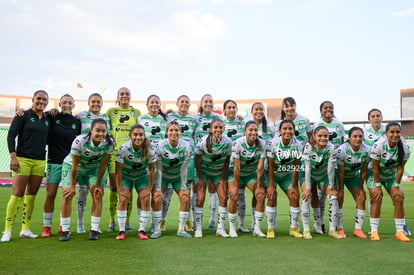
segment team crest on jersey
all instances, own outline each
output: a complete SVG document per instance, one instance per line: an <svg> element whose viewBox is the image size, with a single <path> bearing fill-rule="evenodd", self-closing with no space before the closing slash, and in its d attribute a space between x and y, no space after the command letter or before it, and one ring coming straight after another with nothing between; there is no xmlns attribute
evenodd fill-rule
<svg viewBox="0 0 414 275"><path fill-rule="evenodd" d="M165 121L161 121L160 124L161 127L165 127L166 126L166 122Z"/></svg>
<svg viewBox="0 0 414 275"><path fill-rule="evenodd" d="M56 120L56 124L58 125L62 122L60 120Z"/></svg>
<svg viewBox="0 0 414 275"><path fill-rule="evenodd" d="M180 158L181 158L185 157L186 153L184 149L183 149L179 151L178 154Z"/></svg>
<svg viewBox="0 0 414 275"><path fill-rule="evenodd" d="M241 122L237 122L236 128L237 127L239 129L243 128L242 127L242 123Z"/></svg>

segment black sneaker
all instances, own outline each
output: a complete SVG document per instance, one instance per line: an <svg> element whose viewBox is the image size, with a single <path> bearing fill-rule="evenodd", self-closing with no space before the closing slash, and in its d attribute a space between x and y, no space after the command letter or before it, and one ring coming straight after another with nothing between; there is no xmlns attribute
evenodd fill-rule
<svg viewBox="0 0 414 275"><path fill-rule="evenodd" d="M89 240L98 240L98 233L99 235L98 231L92 230L91 229L89 236Z"/></svg>
<svg viewBox="0 0 414 275"><path fill-rule="evenodd" d="M59 241L68 241L70 236L69 231L62 231L61 236L59 239Z"/></svg>
<svg viewBox="0 0 414 275"><path fill-rule="evenodd" d="M325 234L327 233L327 232L325 228L325 224L322 224L321 228L324 235Z"/></svg>

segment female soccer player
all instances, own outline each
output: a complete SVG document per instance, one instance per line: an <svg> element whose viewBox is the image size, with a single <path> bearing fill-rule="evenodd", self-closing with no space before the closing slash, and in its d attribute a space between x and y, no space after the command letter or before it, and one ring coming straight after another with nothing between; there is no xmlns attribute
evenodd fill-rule
<svg viewBox="0 0 414 275"><path fill-rule="evenodd" d="M303 235L305 239L312 239L309 228L310 218L310 203L312 205L315 222L314 227L316 233L322 234L321 226L322 222L321 217L320 202L317 195L317 186L321 189L328 195L329 201L329 224L330 226L329 235L336 239L342 239L341 235L336 231L338 207L337 194L335 187L335 175L336 151L333 144L329 143L329 130L324 126L317 126L313 131L312 137L305 147L302 156L305 162L305 181L302 185L302 207Z"/></svg>
<svg viewBox="0 0 414 275"><path fill-rule="evenodd" d="M255 122L257 123L258 127L258 133L260 138L264 140L266 144L275 136L276 131L274 123L270 121L268 121L265 115L265 109L263 103L259 102L252 103L251 113ZM267 219L270 224L275 223L276 213L273 208L267 207L266 210ZM264 171L263 184L266 185L268 184L268 162L266 157L264 165ZM256 204L254 196L252 199L252 231L255 227L254 221L255 223L255 206ZM270 231L268 235L271 239ZM268 198L269 200L269 196L267 194ZM272 195L272 200L274 199Z"/></svg>
<svg viewBox="0 0 414 275"><path fill-rule="evenodd" d="M386 125L385 136L374 143L370 154L373 166L372 172L374 176L368 180L368 187L372 205L370 217L371 233L370 239L374 241L379 241L380 239L378 232L378 228L380 216L380 212L383 195L381 185L385 188L393 201L396 232L395 238L400 241L407 242L411 240L404 234L405 216L403 203L404 201L404 194L400 186L401 181L404 171L404 167L410 156L410 151L408 145L401 138L401 126L396 122L391 122Z"/></svg>
<svg viewBox="0 0 414 275"><path fill-rule="evenodd" d="M189 114L189 109L191 105L189 97L186 95L182 95L178 97L176 104L178 109L177 112L168 114L167 119L169 122L174 121L178 122L180 126L181 132L180 138L190 143L193 152L195 147L194 136L197 120L195 115ZM167 214L173 192L173 188L168 188L165 194L163 199L161 228L164 232L166 228L165 222L165 218ZM194 181L196 179L195 172L194 159L193 154L188 166L188 171L187 178L191 194L191 187L193 187ZM189 232L193 231L191 224L188 219L185 226L185 231ZM190 207L194 214L194 207L190 199Z"/></svg>
<svg viewBox="0 0 414 275"><path fill-rule="evenodd" d="M233 143L232 150L232 155L233 163L229 169L228 187L230 200L228 212L229 220L229 237L237 237L236 226L236 209L237 203L240 203L240 194L239 190L240 186L247 187L253 194L257 202L256 204L255 227L253 231L253 236L265 237L265 234L261 230L261 224L264 214L264 204L265 196L263 184L264 160L266 157L266 146L264 141L258 137L258 129L256 121L248 121L245 125L244 132L245 136L240 137Z"/></svg>
<svg viewBox="0 0 414 275"><path fill-rule="evenodd" d="M300 210L299 207L298 171L301 169L300 164L301 154L303 147L301 143L295 138L295 126L293 122L289 120L284 120L279 123L279 129L278 129L280 136L278 136L269 141L267 154L269 167L269 182L266 186L266 191L273 199L269 200L267 206L273 211L277 214L277 207L276 187L278 184L288 197L290 208L290 224L289 235L298 238L302 238L304 236L297 231ZM275 217L274 223L268 223L268 238L274 238L274 231L276 223L276 214Z"/></svg>
<svg viewBox="0 0 414 275"><path fill-rule="evenodd" d="M227 136L223 135L224 129L224 125L222 120L218 118L214 118L211 122L209 135L204 137L197 143L195 153L195 164L198 177L198 181L195 187L197 198L195 212L196 224L195 237L202 237L202 224L203 208L205 197L205 193L207 185L211 185L214 189L211 191L217 192L219 201L219 221L216 233L217 236L226 237L230 236L225 232L225 224L227 213L227 171L229 166L232 142Z"/></svg>
<svg viewBox="0 0 414 275"><path fill-rule="evenodd" d="M367 169L370 159L369 155L370 151L370 147L362 143L364 135L362 129L358 127L352 127L349 131L348 140L337 149L337 161L338 169L337 173L338 187L337 193L339 205L339 209L342 209L344 197L343 190L343 186L345 185L352 195L356 203L355 224L353 235L360 238L367 238L367 237L362 230L365 214L365 207L366 195L364 189L364 184L367 174ZM337 232L344 238L346 238L342 224L337 224Z"/></svg>
<svg viewBox="0 0 414 275"><path fill-rule="evenodd" d="M296 110L296 102L294 98L290 97L285 97L282 102L281 120L275 122L275 126L276 130L279 128L279 124L284 120L292 120L295 125L295 133L296 139L304 145L309 139L312 133L312 128L310 122L308 118L297 113Z"/></svg>
<svg viewBox="0 0 414 275"><path fill-rule="evenodd" d="M109 201L110 221L107 231L110 232L115 232L115 219L117 199L118 198L115 180L115 161L114 159L117 153L118 147L129 140L129 134L131 126L135 125L138 117L142 114L140 111L130 105L131 97L130 89L123 87L118 90L116 102L119 106L107 110L106 114L110 120L110 124L111 134L115 141L115 149L111 158L109 169L110 189ZM132 231L129 225L129 219L132 207L132 194L131 196L131 200L128 206L128 212L126 224L126 232L130 232Z"/></svg>
<svg viewBox="0 0 414 275"><path fill-rule="evenodd" d="M60 98L59 105L62 111L53 116L47 112L46 113L50 121L50 125L48 143L48 156L46 182L46 196L43 209L43 223L44 225L41 237L47 238L51 236L51 227L54 208L54 204L59 184L61 180L62 170L62 164L64 159L69 153L73 141L81 132L81 122L72 115L72 111L75 106L74 99L71 95L65 94Z"/></svg>
<svg viewBox="0 0 414 275"><path fill-rule="evenodd" d="M158 143L164 140L166 131L167 120L167 116L162 112L161 107L161 103L160 98L156 95L153 94L147 97L146 105L149 113L145 114L138 118L137 122L144 126L146 136L149 140L154 151L157 149ZM161 230L164 231L166 230L165 221L165 215L164 218L161 215ZM151 229L153 232L154 225L154 221L151 224ZM154 203L154 196L151 203L152 207ZM155 217L155 220L158 220L158 217Z"/></svg>
<svg viewBox="0 0 414 275"><path fill-rule="evenodd" d="M121 145L115 158L116 163L115 176L119 197L119 203L117 213L119 229L119 233L116 240L125 240L125 230L127 211L127 207L133 187L137 192L141 207L139 215L139 222L138 237L141 239L147 239L146 231L146 227L150 212L150 197L153 185L155 173L155 163L157 159L155 152L151 149L151 145L149 141L145 136L144 127L139 124L132 126L129 135L131 140ZM160 213L155 213L154 216L160 216ZM158 209L159 207L161 201L158 201Z"/></svg>
<svg viewBox="0 0 414 275"><path fill-rule="evenodd" d="M328 101L323 101L320 105L320 109L321 119L312 126L315 128L319 126L324 126L328 129L329 133L329 141L334 145L335 149L339 147L344 141L345 132L343 123L336 119L334 113L334 106L332 102ZM323 233L326 233L324 222L325 203L326 199L326 194L322 190L318 189L318 195L320 202L321 210L321 214L322 224L321 229ZM342 209L339 209L338 216L338 220L339 224L342 224Z"/></svg>
<svg viewBox="0 0 414 275"><path fill-rule="evenodd" d="M195 144L197 144L202 138L209 135L210 124L214 118L220 118L220 116L213 112L214 103L212 95L208 94L204 94L201 99L199 108L199 112L196 116L197 122L195 133ZM217 199L218 201L217 193L215 187L211 184L208 185L210 209L210 218L209 223L208 230L213 231L216 229L216 219ZM197 197L197 192L193 192L192 203L195 204Z"/></svg>
<svg viewBox="0 0 414 275"><path fill-rule="evenodd" d="M228 99L223 104L223 113L225 117L223 121L225 126L225 133L233 142L244 135L244 128L245 122L239 119L237 115L237 104L234 100ZM242 184L238 187L239 195L238 194L239 200L237 203L237 207L239 218L239 231L246 233L250 232L245 226L245 216L246 210L245 193L245 189L246 185ZM230 167L233 167L233 161L231 157Z"/></svg>
<svg viewBox="0 0 414 275"><path fill-rule="evenodd" d="M92 205L91 228L89 236L89 240L97 240L102 206L103 187L102 180L110 158L114 148L114 141L107 133L108 128L105 120L101 119L96 119L92 122L89 134L81 134L73 141L70 153L64 160L62 168L62 194L61 217L60 221L62 228L62 232L59 241L68 241L72 206L72 199L76 192L75 186L77 182L80 185L87 185L92 196Z"/></svg>
<svg viewBox="0 0 414 275"><path fill-rule="evenodd" d="M24 116L15 116L10 126L7 138L8 147L10 155L10 168L12 171L12 193L8 202L6 210L5 228L0 242L9 242L11 238L12 228L17 212L23 196L24 198L23 219L20 237L25 238L35 238L38 236L33 234L30 228L31 219L34 207L35 198L43 178L46 164L45 158L46 154L46 146L50 122L44 113L44 111L48 103L48 95L44 90L39 90L34 93L32 100L32 107L24 112ZM17 149L15 140L18 135Z"/></svg>
<svg viewBox="0 0 414 275"><path fill-rule="evenodd" d="M180 203L179 220L179 227L177 232L177 236L187 238L193 237L183 229L189 216L189 202L190 198L187 180L188 165L192 154L192 149L189 143L180 139L180 135L181 131L180 126L177 122L173 121L168 123L166 132L167 139L162 140L157 146L157 157L158 155L156 174L156 184L155 191L161 190L164 194L171 183L173 189L175 190L179 198ZM159 224L154 220L155 226L154 234L161 235ZM155 207L153 204L153 210L156 211Z"/></svg>
<svg viewBox="0 0 414 275"><path fill-rule="evenodd" d="M75 117L81 121L81 134L87 134L90 130L92 121L95 119L100 118L104 119L107 123L108 127L110 126L109 118L103 113L101 111L103 104L103 100L102 96L98 93L92 93L88 99L88 104L89 110L82 111L78 113ZM82 234L86 233L84 225L84 215L86 207L88 192L88 188L85 184L79 187L77 202L78 221L77 224L77 233ZM106 171L103 177L103 182L105 185L108 175L108 171ZM110 133L110 128L108 128L108 134ZM97 230L101 233L100 229Z"/></svg>
<svg viewBox="0 0 414 275"><path fill-rule="evenodd" d="M383 119L382 115L381 110L373 108L375 109L371 109L368 113L368 119L369 123L366 127L364 131L364 143L369 146L372 147L375 142L381 137L384 135L385 129L385 125L381 124Z"/></svg>

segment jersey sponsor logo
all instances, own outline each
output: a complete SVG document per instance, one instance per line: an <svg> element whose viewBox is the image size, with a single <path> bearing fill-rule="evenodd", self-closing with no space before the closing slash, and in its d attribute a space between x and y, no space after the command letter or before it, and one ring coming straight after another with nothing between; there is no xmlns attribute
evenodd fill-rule
<svg viewBox="0 0 414 275"><path fill-rule="evenodd" d="M121 115L119 119L120 124L121 123L124 123L130 119L131 118L127 115Z"/></svg>

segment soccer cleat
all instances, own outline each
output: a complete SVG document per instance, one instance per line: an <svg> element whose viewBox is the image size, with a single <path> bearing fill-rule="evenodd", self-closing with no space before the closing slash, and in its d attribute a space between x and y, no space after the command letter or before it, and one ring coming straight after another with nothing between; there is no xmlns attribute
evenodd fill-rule
<svg viewBox="0 0 414 275"><path fill-rule="evenodd" d="M254 237L264 238L268 237L259 229L255 230L254 230L252 234L253 234Z"/></svg>
<svg viewBox="0 0 414 275"><path fill-rule="evenodd" d="M230 230L229 233L229 237L232 238L237 238L238 236L237 232L234 230Z"/></svg>
<svg viewBox="0 0 414 275"><path fill-rule="evenodd" d="M166 224L165 220L161 220L160 223L160 230L163 232L167 231L166 230Z"/></svg>
<svg viewBox="0 0 414 275"><path fill-rule="evenodd" d="M102 234L103 233L101 229L100 228L99 226L98 229L99 230L97 230L99 234ZM86 232L85 231L85 233L86 233Z"/></svg>
<svg viewBox="0 0 414 275"><path fill-rule="evenodd" d="M189 232L193 232L193 229L190 221L188 220L187 219L185 226L185 231Z"/></svg>
<svg viewBox="0 0 414 275"><path fill-rule="evenodd" d="M299 232L298 232L296 228L290 228L289 231L289 236L292 236L296 238L303 238L303 235Z"/></svg>
<svg viewBox="0 0 414 275"><path fill-rule="evenodd" d="M11 239L11 231L4 231L1 239L1 242L9 242Z"/></svg>
<svg viewBox="0 0 414 275"><path fill-rule="evenodd" d="M199 238L203 237L202 229L200 228L201 229L196 229L195 232L194 237Z"/></svg>
<svg viewBox="0 0 414 275"><path fill-rule="evenodd" d="M407 236L411 236L411 233L406 224L405 224L403 228L405 236L406 235Z"/></svg>
<svg viewBox="0 0 414 275"><path fill-rule="evenodd" d="M68 241L70 236L69 231L63 231L61 234L60 239L59 237L59 241Z"/></svg>
<svg viewBox="0 0 414 275"><path fill-rule="evenodd" d="M329 234L329 236L335 239L342 239L342 236L335 230L330 230L328 234Z"/></svg>
<svg viewBox="0 0 414 275"><path fill-rule="evenodd" d="M111 221L108 226L107 228L107 232L114 232L116 228L116 224L115 221Z"/></svg>
<svg viewBox="0 0 414 275"><path fill-rule="evenodd" d="M337 231L340 236L344 239L347 238L347 237L343 229L338 229Z"/></svg>
<svg viewBox="0 0 414 275"><path fill-rule="evenodd" d="M403 242L410 242L410 239L405 235L403 231L398 231L395 235L395 239L398 240L402 241Z"/></svg>
<svg viewBox="0 0 414 275"><path fill-rule="evenodd" d="M321 226L315 223L314 226L314 232L318 234L324 234L324 233Z"/></svg>
<svg viewBox="0 0 414 275"><path fill-rule="evenodd" d="M192 238L192 236L188 233L183 230L181 231L177 231L177 236L185 238Z"/></svg>
<svg viewBox="0 0 414 275"><path fill-rule="evenodd" d="M353 235L359 238L366 239L367 237L361 229L355 229L353 233Z"/></svg>
<svg viewBox="0 0 414 275"><path fill-rule="evenodd" d="M37 235L33 233L32 233L30 229L27 230L24 230L20 232L20 235L19 233L20 238L36 238L39 236Z"/></svg>
<svg viewBox="0 0 414 275"><path fill-rule="evenodd" d="M224 229L217 229L216 234L216 236L226 238L230 237L229 236Z"/></svg>
<svg viewBox="0 0 414 275"><path fill-rule="evenodd" d="M324 235L325 233L326 235L327 231L325 227L325 224L322 224L321 229Z"/></svg>
<svg viewBox="0 0 414 275"><path fill-rule="evenodd" d="M268 227L267 232L266 238L271 239L275 238L275 235L274 228L269 228ZM259 232L261 232L260 229Z"/></svg>
<svg viewBox="0 0 414 275"><path fill-rule="evenodd" d="M130 226L129 223L126 223L125 226L125 232L128 233L133 232L133 231Z"/></svg>
<svg viewBox="0 0 414 275"><path fill-rule="evenodd" d="M150 232L153 233L154 233L155 229L155 225L152 223L151 222L150 228Z"/></svg>
<svg viewBox="0 0 414 275"><path fill-rule="evenodd" d="M99 235L98 231L92 230L90 230L89 239L90 240L98 240L98 233Z"/></svg>
<svg viewBox="0 0 414 275"><path fill-rule="evenodd" d="M82 225L78 225L77 228L77 233L80 234L85 234L86 232L86 231L83 224Z"/></svg>
<svg viewBox="0 0 414 275"><path fill-rule="evenodd" d="M124 231L120 231L116 238L116 240L125 240L125 235L126 235Z"/></svg>
<svg viewBox="0 0 414 275"><path fill-rule="evenodd" d="M143 240L147 240L148 238L145 231L139 231L138 234L139 239Z"/></svg>
<svg viewBox="0 0 414 275"><path fill-rule="evenodd" d="M161 237L161 231L155 231L157 232L153 232L150 237L152 239L157 239Z"/></svg>
<svg viewBox="0 0 414 275"><path fill-rule="evenodd" d="M43 231L41 235L42 238L47 238L51 237L51 227L49 226L44 226L43 229Z"/></svg>
<svg viewBox="0 0 414 275"><path fill-rule="evenodd" d="M312 239L312 234L311 236L310 230L304 230L303 233L303 238L306 239Z"/></svg>
<svg viewBox="0 0 414 275"><path fill-rule="evenodd" d="M249 229L247 229L244 225L240 225L238 229L240 232L245 233L249 233L250 232Z"/></svg>
<svg viewBox="0 0 414 275"><path fill-rule="evenodd" d="M371 231L370 240L373 241L380 241L380 237L379 236L378 231Z"/></svg>
<svg viewBox="0 0 414 275"><path fill-rule="evenodd" d="M216 230L215 223L214 222L210 222L208 228L209 231L215 231Z"/></svg>

